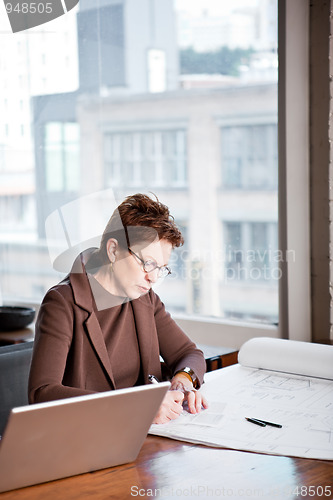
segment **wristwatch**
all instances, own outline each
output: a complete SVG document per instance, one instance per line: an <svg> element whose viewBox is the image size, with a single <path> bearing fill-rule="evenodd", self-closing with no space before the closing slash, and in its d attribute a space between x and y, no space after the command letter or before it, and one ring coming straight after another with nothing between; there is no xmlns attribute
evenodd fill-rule
<svg viewBox="0 0 333 500"><path fill-rule="evenodd" d="M198 388L199 384L199 381L194 371L189 367L184 367L176 372L174 375L176 375L180 373L184 373L192 382L193 386L195 389Z"/></svg>

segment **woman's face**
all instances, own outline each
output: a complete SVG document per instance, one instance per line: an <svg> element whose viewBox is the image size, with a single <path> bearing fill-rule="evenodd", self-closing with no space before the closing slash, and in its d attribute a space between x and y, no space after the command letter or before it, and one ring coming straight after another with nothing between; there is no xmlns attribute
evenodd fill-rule
<svg viewBox="0 0 333 500"><path fill-rule="evenodd" d="M113 263L112 270L110 277L114 294L133 300L149 292L152 286L158 279L158 268L148 273L143 270L143 266L140 260L126 249L120 249L117 244L116 240L111 239L108 243L108 251L110 259ZM146 246L135 244L131 245L131 250L144 261L155 261L158 267L167 266L172 250L172 244L166 240L162 239L160 240L156 239L155 241Z"/></svg>

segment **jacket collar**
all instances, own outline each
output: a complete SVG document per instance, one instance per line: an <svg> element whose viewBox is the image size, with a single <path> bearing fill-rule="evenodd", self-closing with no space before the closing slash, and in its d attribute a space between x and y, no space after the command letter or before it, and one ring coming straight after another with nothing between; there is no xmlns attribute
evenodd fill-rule
<svg viewBox="0 0 333 500"><path fill-rule="evenodd" d="M95 249L94 248L90 248L79 254L75 260L72 267L71 271L69 275L69 279L72 286L75 304L91 313L93 310L93 298L91 290L85 268L85 265Z"/></svg>

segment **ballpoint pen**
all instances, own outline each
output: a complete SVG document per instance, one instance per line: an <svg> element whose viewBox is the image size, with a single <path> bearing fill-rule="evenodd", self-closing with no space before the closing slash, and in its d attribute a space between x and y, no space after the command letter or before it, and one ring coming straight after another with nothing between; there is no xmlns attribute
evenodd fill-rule
<svg viewBox="0 0 333 500"><path fill-rule="evenodd" d="M251 422L260 426L265 427L266 425L278 428L282 428L282 425L268 421L260 419L254 418L245 417L247 421Z"/></svg>
<svg viewBox="0 0 333 500"><path fill-rule="evenodd" d="M159 382L159 381L155 376L150 374L149 376L148 374L148 379L150 383L154 384L158 384Z"/></svg>

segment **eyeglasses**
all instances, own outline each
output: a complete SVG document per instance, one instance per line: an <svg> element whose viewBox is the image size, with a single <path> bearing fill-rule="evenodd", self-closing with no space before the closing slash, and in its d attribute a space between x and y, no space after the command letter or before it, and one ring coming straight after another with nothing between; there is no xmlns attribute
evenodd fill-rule
<svg viewBox="0 0 333 500"><path fill-rule="evenodd" d="M141 263L144 271L147 273L150 273L157 269L158 271L158 275L157 273L158 278L163 278L171 274L171 270L166 266L158 266L156 262L153 260L149 260L145 261L143 260L134 252L128 247L128 249L129 253L136 257Z"/></svg>

